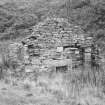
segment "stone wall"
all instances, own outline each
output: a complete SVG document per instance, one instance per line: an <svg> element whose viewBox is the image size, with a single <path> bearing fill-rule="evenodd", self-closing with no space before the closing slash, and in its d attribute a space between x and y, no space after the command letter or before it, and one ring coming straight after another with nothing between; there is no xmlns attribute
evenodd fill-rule
<svg viewBox="0 0 105 105"><path fill-rule="evenodd" d="M72 24L68 23L67 19L61 18L47 18L47 19L40 23L34 27L32 35L26 38L22 41L23 46L27 48L27 52L29 55L30 61L34 66L35 67L39 65L39 67L43 68L43 69L47 67L44 63L45 59L46 60L50 62L51 61L54 65L53 61L54 63L56 58L57 60L56 62L62 62L62 58L66 63L64 64L67 65L68 65L68 61L67 63L66 60L67 59L68 59L66 50L65 52L63 48L65 46L69 46L74 45L78 40L78 42L80 45L84 44L84 33L80 27ZM60 49L58 48L62 48L62 50L60 52L56 50ZM39 64L37 64L35 60L37 60ZM69 59L71 59L70 56ZM69 63L70 64L71 60ZM59 63L55 63L57 64Z"/></svg>
<svg viewBox="0 0 105 105"><path fill-rule="evenodd" d="M76 43L77 41L81 44L85 43L84 42L84 34L82 30L79 26L74 26L73 24L69 24L67 20L62 18L47 18L44 22L40 22L39 24L34 27L32 35L25 39L24 41L26 45L33 45L33 47L36 47L36 46L40 48L41 49L48 49L57 48L59 46L66 46ZM35 48L37 49L39 48Z"/></svg>

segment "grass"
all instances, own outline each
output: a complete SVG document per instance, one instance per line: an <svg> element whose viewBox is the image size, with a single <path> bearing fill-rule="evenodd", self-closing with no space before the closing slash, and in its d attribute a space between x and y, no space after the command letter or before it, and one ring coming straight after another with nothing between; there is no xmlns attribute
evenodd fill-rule
<svg viewBox="0 0 105 105"><path fill-rule="evenodd" d="M72 70L65 73L63 73L57 72L59 73L52 72L52 74L49 72L43 72L37 73L37 78L36 80L32 79L32 76L34 79L34 75L32 75L31 80L28 76L23 80L20 80L22 85L21 85L18 84L19 81L15 79L17 78L15 76L14 80L12 79L14 78L9 79L16 82L18 85L18 87L20 87L22 86L23 90L30 92L29 96L32 92L32 96L30 98L35 96L42 97L43 100L45 96L46 97L51 98L51 100L57 100L55 101L59 104L66 105L104 105L105 100L105 96L104 92L105 90L104 86L105 88L104 80L105 82L104 73L105 75L104 70L96 70L98 71L91 69L88 68L77 70ZM34 105L34 100L33 103L32 105Z"/></svg>
<svg viewBox="0 0 105 105"><path fill-rule="evenodd" d="M46 94L49 89L52 95L53 94L56 98L58 101L59 102L74 100L78 103L78 105L80 104L81 105L81 104L86 105L95 105L97 102L97 105L101 105L101 104L103 105L103 101L105 101L103 98L104 98L103 89L104 89L104 85L102 83L103 80L105 80L104 75L104 70L100 70L96 71L96 70L85 69L83 70L78 70L80 71L75 70L73 71L69 71L69 72L65 74L64 72L64 74L58 73L60 74L55 74L55 77L53 79L49 78L45 79L44 77L41 77L43 81L42 82L40 78L40 80L42 83L43 84L44 82L44 86L48 89L46 89ZM96 99L100 100L99 102L97 101L98 102L95 101ZM41 85L40 85L41 87L43 86ZM86 94L86 98L85 96ZM94 104L91 104L92 103Z"/></svg>
<svg viewBox="0 0 105 105"><path fill-rule="evenodd" d="M53 78L48 75L52 75L49 73L41 73L37 75L37 81L33 81L33 82L29 80L29 84L25 83L27 84L24 85L26 90L30 90L34 89L37 90L32 93L36 94L36 93L43 96L49 96L50 98L50 94L55 100L56 98L57 103L61 104L64 103L64 105L68 105L68 102L71 105L104 105L105 98L104 91L105 84L103 84L104 79L104 70L102 70L94 71L89 69L85 69L83 70L79 70L69 71L66 73L53 73ZM34 85L31 84L35 83L34 84Z"/></svg>
<svg viewBox="0 0 105 105"><path fill-rule="evenodd" d="M12 72L11 71L10 67L13 66L13 63L10 63L10 59L8 55L8 49L6 44L2 45L0 51L2 52L1 59L2 57L0 64L3 69L3 78L6 84L12 84L12 86L18 86L23 87L23 90L30 91L32 91L33 95L37 94L38 95L47 96L51 97L56 100L58 104L64 103L64 105L69 105L67 104L74 105L104 105L105 97L105 72L103 68L105 67L102 64L103 67L99 69L92 68L92 69L87 67L78 69L79 70L73 69L75 70L71 70L65 73L57 72L57 74L54 70L54 72L39 72L41 73L36 72L25 76L25 72L23 72L23 73L25 77L24 79L20 79L22 78L22 74L19 79L19 73L17 77L17 72L15 72L15 69L12 69ZM10 73L14 72L15 75L14 75ZM19 86L19 81L22 84L20 85ZM19 66L15 67L18 68L18 67ZM21 55L20 53L19 55ZM97 100L99 101L96 101Z"/></svg>

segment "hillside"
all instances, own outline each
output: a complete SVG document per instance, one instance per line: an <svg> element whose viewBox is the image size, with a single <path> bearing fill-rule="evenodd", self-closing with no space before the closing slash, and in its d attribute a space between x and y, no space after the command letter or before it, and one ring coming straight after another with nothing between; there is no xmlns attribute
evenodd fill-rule
<svg viewBox="0 0 105 105"><path fill-rule="evenodd" d="M52 1L42 0L44 1L40 0L41 1L37 0L29 0L31 1L23 0L19 1L13 0L1 0L0 3L1 1L0 10L0 40L16 39L17 38L26 36L30 34L31 34L32 30L31 31L32 27L33 26L39 22L40 21L44 19L48 14L50 10L50 8L54 7L55 8L60 5L62 4L60 0ZM59 3L60 1L60 4Z"/></svg>

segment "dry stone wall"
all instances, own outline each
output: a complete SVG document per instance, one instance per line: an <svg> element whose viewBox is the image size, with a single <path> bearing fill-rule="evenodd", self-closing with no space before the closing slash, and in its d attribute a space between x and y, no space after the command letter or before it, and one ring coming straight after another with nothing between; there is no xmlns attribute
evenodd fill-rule
<svg viewBox="0 0 105 105"><path fill-rule="evenodd" d="M52 68L50 64L53 63L52 65L54 66L55 65L64 66L63 63L58 63L64 61L64 64L70 66L70 65L72 61L70 59L70 54L69 56L69 60L67 60L67 53L69 52L64 51L63 47L66 46L70 46L78 41L81 45L84 44L84 33L80 27L72 24L68 23L67 19L61 18L48 18L42 22L41 21L38 25L34 26L32 35L28 37L23 40L21 46L22 44L23 50L24 60L25 64L31 64L31 66L29 67L29 66L29 65L25 67L28 68L26 71L29 71L29 68L30 68L32 70L31 68L33 67L33 70L48 70L48 64L44 63L46 62L50 62L49 65L50 68ZM15 51L15 48L14 49Z"/></svg>
<svg viewBox="0 0 105 105"><path fill-rule="evenodd" d="M9 51L9 55L11 59L13 59L19 63L24 67L25 72L44 71L55 69L57 66L57 68L62 67L71 69L74 64L73 60L74 61L77 63L76 55L77 56L78 56L80 52L79 53L78 48L71 48L71 46L76 44L78 42L79 45L83 47L85 47L88 45L90 46L92 41L91 38L89 38L85 40L85 34L81 28L80 27L73 24L68 23L67 19L61 18L47 18L47 19L37 25L33 27L33 33L29 36L25 38L24 39L21 43L14 43L10 44ZM79 59L81 58L79 57L78 57ZM66 66L68 67L63 67Z"/></svg>
<svg viewBox="0 0 105 105"><path fill-rule="evenodd" d="M83 31L82 31L79 26L74 26L73 24L69 24L67 20L62 18L50 18L46 19L43 23L39 23L38 25L34 27L34 30L33 35L37 35L42 37L39 37L39 40L43 38L43 43L44 41L47 48L49 44L50 47L50 44L56 47L57 46L62 46L74 43L78 40L80 43L84 43L82 42L84 39Z"/></svg>
<svg viewBox="0 0 105 105"><path fill-rule="evenodd" d="M44 22L40 22L39 24L34 27L33 31L32 36L31 36L25 39L25 43L28 45L33 45L34 49L36 46L43 51L42 49L52 49L62 46L66 46L76 43L77 41L81 44L85 43L84 42L84 34L82 30L79 26L74 26L73 24L69 24L67 20L68 19L60 18L47 18ZM33 36L37 38L36 39L34 38L30 38L32 37L33 37ZM38 48L35 49L37 49L36 51L37 53Z"/></svg>

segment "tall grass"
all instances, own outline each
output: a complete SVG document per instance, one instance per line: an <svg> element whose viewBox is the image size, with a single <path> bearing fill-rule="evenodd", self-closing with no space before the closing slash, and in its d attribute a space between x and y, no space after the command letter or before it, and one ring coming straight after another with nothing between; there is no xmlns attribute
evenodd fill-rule
<svg viewBox="0 0 105 105"><path fill-rule="evenodd" d="M15 73L17 69L17 67L18 69L20 65L21 67L20 62L21 62L23 58L22 57L22 53L20 52L20 48L17 53L17 59L15 56L11 56L11 55L10 51L11 51L13 50L11 49L12 50L8 49L10 48L9 44L10 46L9 42L5 43L7 42L3 42L1 43L0 44L0 70L1 74L0 72L1 77L6 77L7 74L8 76L8 72L14 72Z"/></svg>
<svg viewBox="0 0 105 105"><path fill-rule="evenodd" d="M65 90L67 91L65 91L67 94L66 93L67 97L66 95L67 100L66 101L70 100L75 99L75 101L78 101L78 105L80 102L80 105L82 104L82 102L83 100L85 104L82 105L91 105L91 100L92 98L93 103L92 105L95 105L95 100L100 100L102 101L104 97L103 97L105 89L104 86L105 88L105 73L103 69L99 69L97 70L93 68L92 69L90 68L86 68L81 70L68 71L68 73L64 74L63 80L64 80L63 84L65 84ZM103 104L99 104L101 103L97 101L97 104L99 105L105 105L102 103ZM89 104L86 104L87 103Z"/></svg>
<svg viewBox="0 0 105 105"><path fill-rule="evenodd" d="M95 103L97 99L99 100L103 100L104 97L103 97L105 89L104 87L105 87L104 80L105 82L104 74L105 74L103 69L99 69L99 70L88 68L84 68L86 69L75 70L71 70L65 73L57 72L59 73L52 72L52 75L50 72L46 74L42 73L41 72L38 76L37 74L37 81L35 81L34 89L35 87L39 93L40 94L44 94L45 96L49 94L52 94L55 99L57 99L57 102L60 103L65 103L64 105L68 104L69 103L71 105L96 105ZM97 100L97 105L103 105L105 104L100 104ZM93 104L91 104L91 103L91 98L93 102ZM31 82L30 80L29 84ZM76 104L73 104L74 103Z"/></svg>
<svg viewBox="0 0 105 105"><path fill-rule="evenodd" d="M105 75L104 70L100 69L99 70L95 70L90 68L86 68L82 70L77 71L79 70L70 71L66 74L65 75L64 77L66 78L63 80L66 80L67 85L71 85L71 86L75 85L76 89L77 87L79 91L80 89L78 88L84 88L85 86L89 87L88 86L94 87L101 88L102 85L103 87L102 82L102 80L103 82L105 78L104 77L104 73Z"/></svg>

